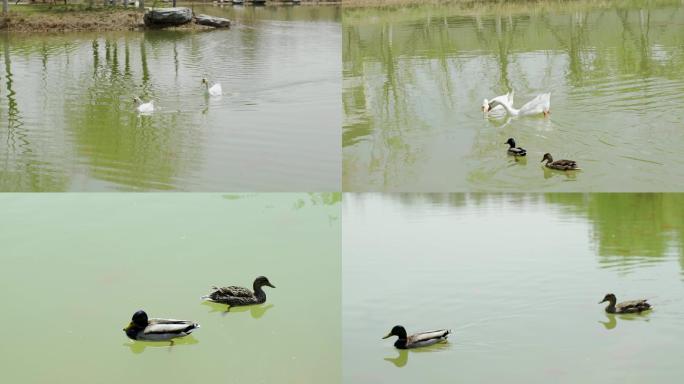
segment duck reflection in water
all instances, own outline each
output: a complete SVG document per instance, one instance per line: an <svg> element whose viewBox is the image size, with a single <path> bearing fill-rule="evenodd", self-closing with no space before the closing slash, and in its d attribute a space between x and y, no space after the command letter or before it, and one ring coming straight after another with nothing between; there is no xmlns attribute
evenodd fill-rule
<svg viewBox="0 0 684 384"><path fill-rule="evenodd" d="M167 342L158 341L160 342L144 341L132 341L121 345L130 348L130 351L135 354L141 354L148 348L167 348L170 353L174 348L178 346L198 344L200 342L191 335L180 339L176 339L172 345Z"/></svg>
<svg viewBox="0 0 684 384"><path fill-rule="evenodd" d="M565 177L566 181L573 181L577 179L577 172L573 171L561 171L550 169L549 168L542 165L543 172L544 176L544 179L549 179L553 177Z"/></svg>
<svg viewBox="0 0 684 384"><path fill-rule="evenodd" d="M231 307L230 311L226 311L226 305L224 304L216 303L208 301L205 301L201 303L210 307L211 308L210 313L221 312L222 316L225 316L229 314L235 313L250 312L251 317L255 319L259 319L264 316L265 313L275 305L273 304L265 304L255 305L236 307Z"/></svg>
<svg viewBox="0 0 684 384"><path fill-rule="evenodd" d="M597 321L607 330L612 330L617 327L618 323L618 317L622 321L649 321L648 312L629 314L618 314L604 313L608 321Z"/></svg>
<svg viewBox="0 0 684 384"><path fill-rule="evenodd" d="M430 346L417 349L395 349L399 354L395 357L387 357L383 360L393 363L395 367L400 368L405 367L408 361L409 354L421 354L426 353L437 352L442 351L449 348L451 344L445 343L441 343Z"/></svg>

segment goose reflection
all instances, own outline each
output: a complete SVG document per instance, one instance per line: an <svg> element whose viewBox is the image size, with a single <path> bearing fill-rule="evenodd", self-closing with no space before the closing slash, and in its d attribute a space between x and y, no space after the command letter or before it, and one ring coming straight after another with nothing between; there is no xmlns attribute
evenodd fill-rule
<svg viewBox="0 0 684 384"><path fill-rule="evenodd" d="M400 368L405 367L408 361L409 354L418 354L439 352L445 350L449 348L450 344L446 343L439 343L428 347L413 349L393 349L399 354L395 357L385 357L384 360L392 363L395 367Z"/></svg>
<svg viewBox="0 0 684 384"><path fill-rule="evenodd" d="M216 303L208 301L203 301L202 304L207 306L211 308L210 313L220 312L224 316L229 313L233 314L234 313L250 312L251 317L255 319L259 319L264 316L265 313L275 305L273 304L265 304L245 306L235 307L230 307L230 311L226 311L226 305L224 304Z"/></svg>
<svg viewBox="0 0 684 384"><path fill-rule="evenodd" d="M174 348L178 346L198 344L200 342L191 335L189 336L175 340L173 344L171 344L167 341L160 341L156 342L146 341L135 341L131 340L130 342L122 344L124 346L130 348L130 351L135 354L141 354L145 352L146 348L167 348L170 353Z"/></svg>

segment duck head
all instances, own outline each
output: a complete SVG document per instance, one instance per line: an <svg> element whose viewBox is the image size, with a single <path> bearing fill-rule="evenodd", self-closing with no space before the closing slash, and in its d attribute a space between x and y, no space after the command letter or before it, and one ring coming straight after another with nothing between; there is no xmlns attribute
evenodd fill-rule
<svg viewBox="0 0 684 384"><path fill-rule="evenodd" d="M514 148L516 145L515 140L513 138L509 138L504 144L507 144L511 147L509 148Z"/></svg>
<svg viewBox="0 0 684 384"><path fill-rule="evenodd" d="M382 339L386 339L393 336L397 336L400 339L406 339L407 337L407 333L404 327L399 325L395 325L392 329L387 335L382 338Z"/></svg>
<svg viewBox="0 0 684 384"><path fill-rule="evenodd" d="M553 159L550 153L545 153L543 156L542 163L546 161L547 162L553 162Z"/></svg>
<svg viewBox="0 0 684 384"><path fill-rule="evenodd" d="M202 83L203 84L208 85L209 83L207 78L205 76L204 79L203 77L201 81Z"/></svg>
<svg viewBox="0 0 684 384"><path fill-rule="evenodd" d="M139 310L133 314L132 319L128 326L122 330L128 333L135 329L141 329L146 327L149 323L148 317L145 311Z"/></svg>
<svg viewBox="0 0 684 384"><path fill-rule="evenodd" d="M607 301L611 303L615 303L616 301L616 297L614 294L610 293L609 293L604 296L603 300L598 303L599 304L603 303Z"/></svg>
<svg viewBox="0 0 684 384"><path fill-rule="evenodd" d="M266 286L273 288L277 288L275 286L271 284L267 277L263 276L258 276L255 280L253 284L253 287L255 291L259 288Z"/></svg>
<svg viewBox="0 0 684 384"><path fill-rule="evenodd" d="M142 99L141 101L140 97L136 96L134 98L133 96L133 100L136 104L140 104L142 103Z"/></svg>

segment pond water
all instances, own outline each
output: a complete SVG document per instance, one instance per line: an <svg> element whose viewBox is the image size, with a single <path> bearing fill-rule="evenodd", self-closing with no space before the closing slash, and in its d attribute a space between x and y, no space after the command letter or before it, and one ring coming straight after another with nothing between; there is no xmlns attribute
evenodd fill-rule
<svg viewBox="0 0 684 384"><path fill-rule="evenodd" d="M195 7L196 12L231 18L235 24L230 30L121 32L53 34L6 34L1 36L0 101L0 191L143 191L166 190L197 191L329 191L340 190L341 62L340 9L334 6L303 6L297 7ZM137 114L132 97L155 101L156 111L150 116ZM223 85L223 97L209 97L200 80L204 77Z"/></svg>
<svg viewBox="0 0 684 384"><path fill-rule="evenodd" d="M494 382L557 383L678 382L684 372L681 362L681 341L684 336L684 194L567 194L495 195L345 194L343 206L343 383L415 383ZM409 333L449 327L453 332L448 343L420 350L398 351L382 337L396 324L404 325ZM621 300L648 298L655 310L641 315L607 315L598 303L610 291Z"/></svg>
<svg viewBox="0 0 684 384"><path fill-rule="evenodd" d="M684 181L684 167L679 166L684 140L684 110L681 96L684 85L684 3L677 1L528 2L456 5L345 9L343 17L343 102L345 111L343 131L343 188L348 191L655 191L679 191ZM551 92L551 117L484 118L480 109L483 99L503 94L512 89L516 91L515 105L517 109L539 93ZM542 169L540 162L545 151L559 158L576 160L584 170L568 174ZM529 152L526 162L507 157L505 141L511 136Z"/></svg>
<svg viewBox="0 0 684 384"><path fill-rule="evenodd" d="M200 194L104 194L0 194L0 210L3 218L0 228L0 288L5 332L0 353L4 381L28 383L65 382L129 383L136 382L188 383L192 382L231 383L337 383L341 375L340 272L340 194L284 194L238 195ZM136 309L144 308L150 316L189 319L199 322L202 328L171 346L167 343L130 341L122 331ZM204 303L200 299L213 284L251 286L255 276L266 275L276 288L267 288L267 301L264 305L236 308L226 313L226 306Z"/></svg>

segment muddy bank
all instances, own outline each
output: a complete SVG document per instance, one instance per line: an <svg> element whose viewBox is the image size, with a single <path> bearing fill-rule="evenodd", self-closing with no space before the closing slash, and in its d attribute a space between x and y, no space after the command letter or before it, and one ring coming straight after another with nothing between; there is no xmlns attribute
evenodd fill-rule
<svg viewBox="0 0 684 384"><path fill-rule="evenodd" d="M107 31L140 30L147 29L143 20L144 12L132 9L105 9L99 10L51 11L27 11L23 10L17 11L10 11L9 15L0 21L0 29L11 32L57 32L80 31ZM196 30L213 29L212 27L189 23L182 26L170 28L173 29Z"/></svg>

